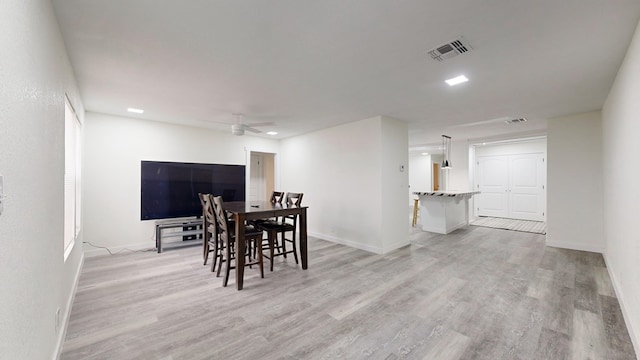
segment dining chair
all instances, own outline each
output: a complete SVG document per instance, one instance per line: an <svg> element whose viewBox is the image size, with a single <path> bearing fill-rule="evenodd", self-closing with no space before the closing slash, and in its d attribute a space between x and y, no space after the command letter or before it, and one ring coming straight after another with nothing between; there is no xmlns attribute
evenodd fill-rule
<svg viewBox="0 0 640 360"><path fill-rule="evenodd" d="M218 250L212 250L209 243L211 234L208 230L210 224L207 220L206 212L207 212L206 206L207 206L206 200L209 196L209 194L198 193L202 208L202 219L203 225L202 223L203 235L203 257L204 261L203 265L207 264L209 253L213 251L217 251Z"/></svg>
<svg viewBox="0 0 640 360"><path fill-rule="evenodd" d="M244 265L250 267L253 265L259 265L261 278L264 278L263 263L263 254L261 245L263 231L259 230L252 226L245 226L245 233L243 241L245 242L245 253L236 255L232 244L235 242L236 238L235 230L230 230L233 228L226 213L223 208L223 201L221 196L216 197L210 196L210 200L217 225L217 231L220 237L222 246L220 264L218 270L218 277L223 262L226 264L223 282L223 286L226 287L229 279L230 271L235 268L235 265L231 265L232 260L236 260L236 256L247 256L248 258ZM251 258L252 246L258 247L258 258ZM215 266L211 268L214 271Z"/></svg>
<svg viewBox="0 0 640 360"><path fill-rule="evenodd" d="M270 202L276 204L274 203L282 204L284 197L284 192L277 191L273 191L270 198Z"/></svg>
<svg viewBox="0 0 640 360"><path fill-rule="evenodd" d="M282 256L286 258L288 254L293 253L296 264L298 263L296 240L297 220L297 214L282 217L278 219L261 222L257 226L267 233L267 244L263 244L263 248L269 250L269 254L264 256L270 260L270 271L273 271L274 256ZM303 194L290 192L286 194L286 206L301 206ZM286 242L291 243L292 249L287 251ZM292 232L290 240L284 235L288 232ZM282 235L280 241L278 241L278 234Z"/></svg>
<svg viewBox="0 0 640 360"><path fill-rule="evenodd" d="M221 267L223 254L223 244L220 237L218 227L216 216L213 207L212 194L204 194L202 201L204 204L204 212L203 216L205 219L207 226L205 230L207 237L207 251L204 265L206 265L208 259L209 253L213 252L211 271L214 272L217 264L219 273Z"/></svg>
<svg viewBox="0 0 640 360"><path fill-rule="evenodd" d="M270 197L270 202L273 204L282 204L284 197L284 192L277 191L273 191ZM260 223L261 223L266 221L270 219L256 219L254 220L250 220L249 223L255 226L256 226Z"/></svg>
<svg viewBox="0 0 640 360"><path fill-rule="evenodd" d="M202 265L207 265L209 254L213 252L214 253L213 258L212 271L215 271L216 264L218 264L218 277L220 272L221 264L222 263L217 260L222 258L223 243L222 242L219 235L218 226L213 209L213 201L211 200L213 195L209 194L199 194L203 209L203 228L205 243L203 246L204 264ZM234 231L235 227L235 221L229 217L228 221L231 231Z"/></svg>

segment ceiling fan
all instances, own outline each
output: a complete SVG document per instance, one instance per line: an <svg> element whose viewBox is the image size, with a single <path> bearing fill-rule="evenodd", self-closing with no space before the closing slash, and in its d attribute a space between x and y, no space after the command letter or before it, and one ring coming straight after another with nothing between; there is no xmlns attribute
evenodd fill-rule
<svg viewBox="0 0 640 360"><path fill-rule="evenodd" d="M261 126L270 126L275 124L273 122L269 122L255 123L247 124L243 122L243 114L232 114L234 118L234 122L231 126L231 131L233 135L240 136L244 135L245 131L249 131L255 133L261 133L261 130L254 128Z"/></svg>

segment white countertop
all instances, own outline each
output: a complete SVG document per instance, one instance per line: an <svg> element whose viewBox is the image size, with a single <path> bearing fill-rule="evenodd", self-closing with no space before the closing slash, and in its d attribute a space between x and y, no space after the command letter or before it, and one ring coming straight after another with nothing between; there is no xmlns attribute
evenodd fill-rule
<svg viewBox="0 0 640 360"><path fill-rule="evenodd" d="M466 196L471 196L475 194L479 194L481 192L477 191L464 191L450 190L444 190L446 191L441 191L419 192L413 192L414 195L423 196L445 196L449 197Z"/></svg>

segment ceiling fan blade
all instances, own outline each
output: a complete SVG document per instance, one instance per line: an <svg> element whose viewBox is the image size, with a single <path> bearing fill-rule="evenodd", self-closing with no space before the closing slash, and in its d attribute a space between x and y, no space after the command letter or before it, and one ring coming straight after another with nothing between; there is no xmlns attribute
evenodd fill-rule
<svg viewBox="0 0 640 360"><path fill-rule="evenodd" d="M255 133L260 133L263 131L254 128L250 126L246 125L244 125L244 129Z"/></svg>
<svg viewBox="0 0 640 360"><path fill-rule="evenodd" d="M258 123L254 123L246 124L253 127L264 126L272 126L276 124L273 122L262 122Z"/></svg>

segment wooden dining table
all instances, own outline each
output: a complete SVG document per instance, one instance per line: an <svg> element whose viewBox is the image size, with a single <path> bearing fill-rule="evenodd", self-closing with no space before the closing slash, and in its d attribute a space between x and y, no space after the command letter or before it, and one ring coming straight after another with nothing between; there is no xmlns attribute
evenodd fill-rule
<svg viewBox="0 0 640 360"><path fill-rule="evenodd" d="M303 270L308 269L307 240L307 222L306 213L308 207L274 203L267 201L252 201L248 202L223 202L223 209L233 215L235 222L235 255L236 263L235 270L237 290L241 290L243 287L244 263L245 259L241 254L245 254L245 242L241 240L244 239L245 225L245 221L250 220L266 219L297 214L299 221L298 226L299 236L298 236L301 265Z"/></svg>

